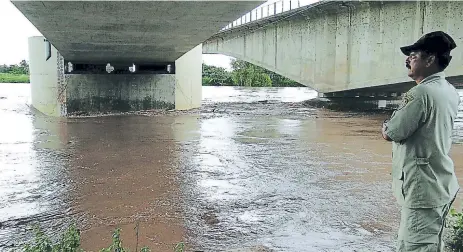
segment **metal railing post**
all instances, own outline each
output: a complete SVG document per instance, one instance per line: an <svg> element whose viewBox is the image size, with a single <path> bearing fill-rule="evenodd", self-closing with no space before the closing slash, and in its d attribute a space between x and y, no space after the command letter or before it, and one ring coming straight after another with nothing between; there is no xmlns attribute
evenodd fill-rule
<svg viewBox="0 0 463 252"><path fill-rule="evenodd" d="M222 30L230 29L238 26L264 18L264 13L266 8L267 12L267 17L271 16L270 12L270 8L272 4L273 6L273 14L271 15L277 15L277 4L281 2L281 13L285 12L285 6L284 2L289 1L289 10L294 10L292 9L300 8L301 6L300 0L297 0L297 4L295 4L293 8L292 0L279 0L279 1L274 2L254 9L234 21L233 21L226 26L221 29ZM259 9L260 11L260 18L259 15ZM248 20L248 16L249 14L249 18ZM255 11L255 16L254 14Z"/></svg>

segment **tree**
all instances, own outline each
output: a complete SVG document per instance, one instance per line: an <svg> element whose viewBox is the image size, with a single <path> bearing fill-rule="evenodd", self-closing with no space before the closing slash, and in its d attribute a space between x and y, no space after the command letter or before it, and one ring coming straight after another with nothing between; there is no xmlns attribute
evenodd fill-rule
<svg viewBox="0 0 463 252"><path fill-rule="evenodd" d="M0 73L7 73L9 71L9 67L7 65L3 64L4 65L0 65Z"/></svg>
<svg viewBox="0 0 463 252"><path fill-rule="evenodd" d="M25 75L29 74L29 67L28 63L24 60L22 60L19 64L15 65L10 65L8 66L4 64L2 65L0 65L0 73L7 73L15 75Z"/></svg>
<svg viewBox="0 0 463 252"><path fill-rule="evenodd" d="M232 70L230 73L225 69L220 67L210 66L203 64L203 85L207 86L212 85L218 86L223 85L239 86L258 87L269 87L273 86L278 87L285 87L304 86L287 78L273 72L245 61L233 59L231 63Z"/></svg>
<svg viewBox="0 0 463 252"><path fill-rule="evenodd" d="M203 85L214 85L219 86L226 85L230 85L232 84L231 73L227 71L223 68L222 67L210 66L203 64Z"/></svg>
<svg viewBox="0 0 463 252"><path fill-rule="evenodd" d="M27 60L22 60L19 64L19 66L24 70L22 71L26 74L29 74L29 64L25 61Z"/></svg>
<svg viewBox="0 0 463 252"><path fill-rule="evenodd" d="M278 74L270 71L268 70L266 70L270 77L272 81L272 86L277 87L303 87L304 85Z"/></svg>
<svg viewBox="0 0 463 252"><path fill-rule="evenodd" d="M232 60L231 65L233 70L232 75L235 85L239 86L262 87L268 87L272 86L272 82L269 76L265 71L266 70L262 68L245 61L237 60Z"/></svg>

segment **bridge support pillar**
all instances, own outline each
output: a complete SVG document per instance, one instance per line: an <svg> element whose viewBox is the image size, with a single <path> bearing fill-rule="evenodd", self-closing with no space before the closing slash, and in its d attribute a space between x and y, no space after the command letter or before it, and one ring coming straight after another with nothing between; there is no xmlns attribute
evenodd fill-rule
<svg viewBox="0 0 463 252"><path fill-rule="evenodd" d="M63 94L62 78L64 78L64 63L61 62L62 58L58 51L51 45L47 43L45 38L40 36L35 36L28 39L29 59L29 70L30 74L31 96L32 106L44 114L51 116L62 116L66 114L65 97Z"/></svg>
<svg viewBox="0 0 463 252"><path fill-rule="evenodd" d="M175 65L175 109L182 110L196 108L200 107L202 98L202 44L200 44L176 60Z"/></svg>
<svg viewBox="0 0 463 252"><path fill-rule="evenodd" d="M32 106L48 116L65 116L77 114L121 112L157 109L175 109L182 110L200 107L201 102L202 74L202 45L199 45L176 60L174 68L176 73L162 73L125 73L89 72L81 71L73 73L65 63L64 59L56 49L46 41L45 37L30 37L29 43Z"/></svg>

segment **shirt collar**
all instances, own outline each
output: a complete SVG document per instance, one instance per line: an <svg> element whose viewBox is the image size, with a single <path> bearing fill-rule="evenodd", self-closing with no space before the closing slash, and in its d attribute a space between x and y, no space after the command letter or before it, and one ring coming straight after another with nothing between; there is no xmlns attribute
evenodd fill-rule
<svg viewBox="0 0 463 252"><path fill-rule="evenodd" d="M444 72L442 71L440 72L438 72L427 77L423 79L420 83L421 84L423 84L431 81L438 78L444 78L446 77Z"/></svg>

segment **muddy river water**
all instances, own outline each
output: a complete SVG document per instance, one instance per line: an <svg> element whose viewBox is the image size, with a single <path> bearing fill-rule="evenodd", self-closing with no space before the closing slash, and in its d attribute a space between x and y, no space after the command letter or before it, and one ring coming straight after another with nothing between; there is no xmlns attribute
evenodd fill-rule
<svg viewBox="0 0 463 252"><path fill-rule="evenodd" d="M124 244L134 252L136 241L134 226L139 225L139 246L148 245L154 251L171 251L177 242L184 241L189 251L220 251L242 248L264 248L275 251L393 251L395 233L399 223L399 209L391 193L391 144L383 141L380 134L381 122L390 115L383 113L375 114L336 112L307 108L301 102L317 95L307 88L267 88L203 87L203 108L189 112L59 119L42 116L30 108L30 90L27 84L0 84L0 251L8 251L30 237L32 224L39 223L48 234L58 234L67 224L76 221L82 233L82 247L89 251L96 251L110 244L112 230L121 227ZM463 103L455 127L452 154L460 181L463 186ZM462 193L454 206L461 210Z"/></svg>

